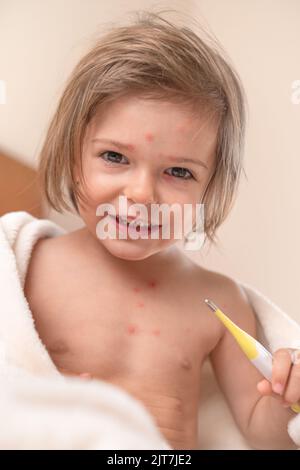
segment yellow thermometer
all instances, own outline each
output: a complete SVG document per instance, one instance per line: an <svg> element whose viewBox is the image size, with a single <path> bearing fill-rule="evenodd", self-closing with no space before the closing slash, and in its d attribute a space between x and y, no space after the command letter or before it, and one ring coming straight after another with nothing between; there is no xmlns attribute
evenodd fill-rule
<svg viewBox="0 0 300 470"><path fill-rule="evenodd" d="M205 302L221 321L230 332L248 358L266 379L271 382L272 374L272 365L273 359L272 355L263 345L250 335L240 328L223 313L211 300L205 299ZM300 413L300 404L294 404L290 406L295 413Z"/></svg>

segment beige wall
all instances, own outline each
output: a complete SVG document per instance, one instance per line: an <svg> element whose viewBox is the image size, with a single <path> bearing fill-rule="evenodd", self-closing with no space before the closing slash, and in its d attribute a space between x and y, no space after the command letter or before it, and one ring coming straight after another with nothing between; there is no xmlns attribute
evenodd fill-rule
<svg viewBox="0 0 300 470"><path fill-rule="evenodd" d="M298 267L300 263L298 243L300 233L299 212L300 191L298 181L300 170L300 106L291 102L291 83L300 78L300 0L213 0L156 2L136 0L101 2L97 0L0 0L0 80L5 80L7 89L7 103L0 106L0 146L33 167L37 166L37 156L47 124L63 86L63 82L79 57L87 48L91 39L103 22L119 20L129 10L159 6L169 6L191 14L208 26L219 39L231 57L243 80L248 97L250 112L246 149L246 169L248 180L243 179L237 202L232 213L219 232L220 244L218 249L204 250L198 257L199 262L206 266L252 284L269 296L292 315L300 320L298 307L300 303ZM49 216L69 229L79 227L78 219L68 215L60 216L51 212Z"/></svg>
<svg viewBox="0 0 300 470"><path fill-rule="evenodd" d="M221 243L219 250L213 250L207 255L206 251L198 258L203 264L216 270L220 270L251 284L255 285L296 318L300 319L300 277L299 273L300 255L299 245L300 235L300 188L299 184L300 164L300 104L296 105L291 102L291 83L300 78L300 2L296 0L224 0L193 1L196 17L202 15L230 54L241 76L248 96L250 116L246 148L246 171L248 180L243 179L238 198L233 211L218 233Z"/></svg>

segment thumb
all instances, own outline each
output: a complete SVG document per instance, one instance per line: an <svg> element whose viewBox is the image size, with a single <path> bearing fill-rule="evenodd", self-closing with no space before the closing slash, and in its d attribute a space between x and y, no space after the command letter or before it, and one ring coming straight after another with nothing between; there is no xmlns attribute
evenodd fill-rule
<svg viewBox="0 0 300 470"><path fill-rule="evenodd" d="M283 397L283 396L280 395L274 392L273 392L271 383L268 380L264 379L257 383L257 389L262 396L271 396L277 399L282 405L286 405L286 403Z"/></svg>

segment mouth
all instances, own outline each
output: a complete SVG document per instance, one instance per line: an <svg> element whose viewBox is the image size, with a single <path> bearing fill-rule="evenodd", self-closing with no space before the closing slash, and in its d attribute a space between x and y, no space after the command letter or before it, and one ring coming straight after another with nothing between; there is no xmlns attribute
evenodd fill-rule
<svg viewBox="0 0 300 470"><path fill-rule="evenodd" d="M163 225L153 224L149 224L146 222L136 219L135 221L134 219L129 221L126 220L126 217L122 217L118 215L114 216L110 214L110 218L111 217L115 220L117 225L122 227L128 229L130 224L130 228L135 228L137 232L146 232L150 233L151 231L160 229Z"/></svg>

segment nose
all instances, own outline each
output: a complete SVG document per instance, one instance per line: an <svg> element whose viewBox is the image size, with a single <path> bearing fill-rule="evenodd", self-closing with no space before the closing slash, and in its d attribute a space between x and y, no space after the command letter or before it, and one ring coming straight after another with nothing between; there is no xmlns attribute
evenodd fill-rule
<svg viewBox="0 0 300 470"><path fill-rule="evenodd" d="M153 203L157 202L156 191L156 186L154 177L144 171L138 174L134 173L128 181L124 190L124 195L130 200L134 203L147 205Z"/></svg>

